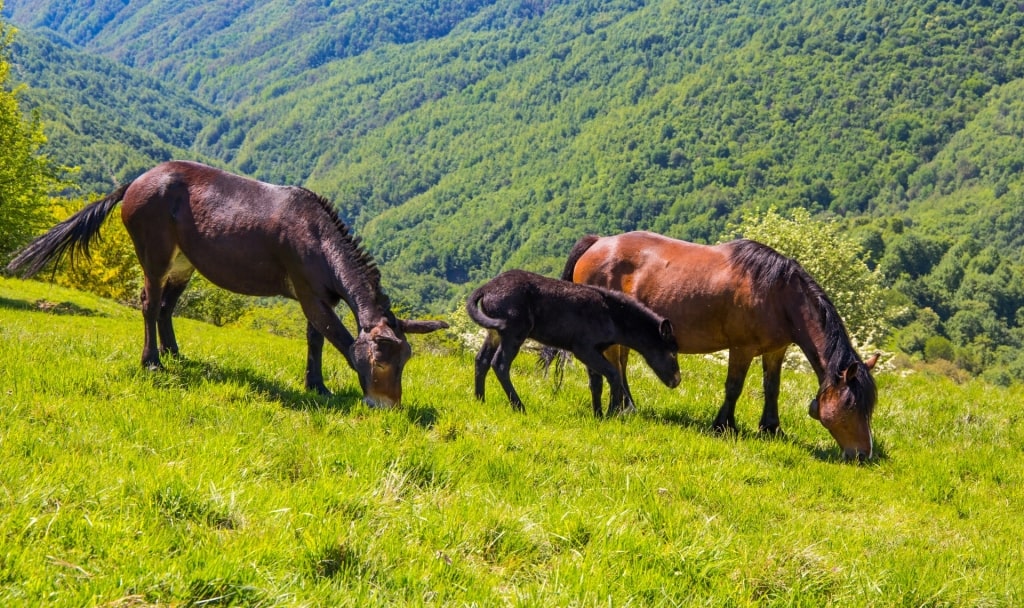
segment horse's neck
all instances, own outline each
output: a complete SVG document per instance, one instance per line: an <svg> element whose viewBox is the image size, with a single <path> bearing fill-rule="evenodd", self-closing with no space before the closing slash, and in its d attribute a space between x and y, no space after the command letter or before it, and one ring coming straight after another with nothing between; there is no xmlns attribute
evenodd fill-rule
<svg viewBox="0 0 1024 608"><path fill-rule="evenodd" d="M801 348L817 376L820 383L824 381L829 360L827 350L828 335L822 313L810 299L800 304L798 313L792 316L794 326L794 342Z"/></svg>
<svg viewBox="0 0 1024 608"><path fill-rule="evenodd" d="M368 270L361 260L354 260L346 254L344 249L336 246L332 255L336 258L333 262L335 289L353 312L361 329L367 329L376 326L381 320L386 318L389 310L386 297L381 293L378 281L371 277Z"/></svg>

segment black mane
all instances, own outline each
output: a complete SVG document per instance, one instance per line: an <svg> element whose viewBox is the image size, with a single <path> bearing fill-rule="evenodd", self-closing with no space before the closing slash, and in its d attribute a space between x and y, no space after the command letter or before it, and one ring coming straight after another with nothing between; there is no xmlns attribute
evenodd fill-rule
<svg viewBox="0 0 1024 608"><path fill-rule="evenodd" d="M367 281L375 294L376 300L390 319L391 315L391 303L389 298L383 291L381 284L381 276L379 268L374 258L363 246L362 239L358 236L352 233L351 228L342 220L333 204L326 198L306 188L299 187L298 189L315 200L318 204L327 214L333 225L337 228L346 257L354 263L355 267Z"/></svg>
<svg viewBox="0 0 1024 608"><path fill-rule="evenodd" d="M862 361L853 346L845 326L834 305L821 287L799 263L756 241L742 239L731 242L730 260L751 277L756 291L766 293L773 289L782 288L793 279L800 282L809 300L819 313L825 338L824 354L827 364L825 381L833 385L851 365ZM857 366L857 379L847 384L854 394L853 403L870 416L876 401L876 386L864 364Z"/></svg>

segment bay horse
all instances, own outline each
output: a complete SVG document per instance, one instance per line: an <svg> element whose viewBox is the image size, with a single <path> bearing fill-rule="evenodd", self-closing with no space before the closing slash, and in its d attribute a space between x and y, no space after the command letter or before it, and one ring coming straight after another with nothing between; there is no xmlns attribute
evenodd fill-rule
<svg viewBox="0 0 1024 608"><path fill-rule="evenodd" d="M431 332L448 326L443 321L417 321L397 319L380 284L380 273L375 263L326 199L304 188L267 184L195 162L171 161L157 165L100 200L95 201L32 242L6 268L30 277L66 254L86 253L109 213L121 202L121 218L130 236L145 277L141 300L145 331L141 363L152 370L161 368L160 354L179 355L172 323L172 313L195 270L217 286L240 294L256 296L283 296L298 300L307 319L307 356L305 388L329 396L323 381L322 352L325 338L340 351L357 375L367 403L388 406L400 404L402 371L412 352L404 334ZM333 309L343 300L354 311L358 326L358 337L353 338Z"/></svg>
<svg viewBox="0 0 1024 608"><path fill-rule="evenodd" d="M767 433L780 433L778 405L781 369L788 346L795 343L806 356L819 381L819 390L809 407L809 415L821 422L839 444L845 459L865 460L873 455L873 440L870 423L877 396L875 382L870 372L877 360L877 354L864 362L853 347L845 327L830 299L812 277L795 261L762 244L747 239L711 246L691 243L641 231L603 237L592 235L582 237L571 250L562 274L562 279L624 291L672 321L680 353L707 353L728 349L729 357L724 400L712 425L718 431L736 430L734 411L753 357L762 357L764 405L758 428ZM625 374L628 350L616 347L605 353L621 372L625 388L626 407L634 407Z"/></svg>
<svg viewBox="0 0 1024 608"><path fill-rule="evenodd" d="M619 410L624 397L623 376L602 353L613 344L622 344L640 353L663 383L670 387L676 387L680 381L675 332L671 321L655 313L632 297L621 292L549 278L523 270L510 270L499 275L476 289L467 299L466 310L472 320L489 331L475 361L475 396L483 401L486 373L492 367L514 410L524 411L525 407L510 380L510 366L528 337L547 346L572 352L588 369L595 417L602 417L601 397L602 377L608 380L611 393L609 414Z"/></svg>

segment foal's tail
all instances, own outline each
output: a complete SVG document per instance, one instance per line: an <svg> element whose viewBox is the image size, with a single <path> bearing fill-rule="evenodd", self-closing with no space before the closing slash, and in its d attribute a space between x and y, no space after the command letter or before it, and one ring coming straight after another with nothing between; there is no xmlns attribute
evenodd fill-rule
<svg viewBox="0 0 1024 608"><path fill-rule="evenodd" d="M104 198L90 204L33 241L20 252L6 267L7 273L20 274L25 277L32 277L51 262L57 262L68 253L73 260L76 252L84 253L88 258L90 244L98 234L105 220L116 205L120 203L130 183L121 186Z"/></svg>
<svg viewBox="0 0 1024 608"><path fill-rule="evenodd" d="M505 320L493 318L484 313L479 304L484 295L483 288L478 288L467 298L466 309L467 313L473 321L485 329L501 331L507 327Z"/></svg>

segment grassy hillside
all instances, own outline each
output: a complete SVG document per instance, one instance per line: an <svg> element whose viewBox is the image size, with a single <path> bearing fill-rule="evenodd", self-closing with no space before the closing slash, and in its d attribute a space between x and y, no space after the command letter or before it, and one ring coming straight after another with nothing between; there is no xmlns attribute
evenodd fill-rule
<svg viewBox="0 0 1024 608"><path fill-rule="evenodd" d="M636 375L642 412L625 420L593 421L582 372L576 367L559 393L523 358L513 375L529 407L526 415L513 415L491 381L485 404L473 401L470 353L432 352L419 341L407 371L406 406L398 411L373 411L360 404L357 383L336 353L326 359L334 398L317 398L300 391L304 343L253 331L178 321L184 356L157 374L138 367L141 330L138 313L97 298L35 282L0 279L0 581L0 601L6 604L97 605L199 604L258 605L681 605L790 606L1019 605L1024 599L1021 510L1024 506L1024 400L1021 391L923 376L880 375L876 431L881 457L866 466L843 465L827 432L804 413L815 382L799 372L785 373L781 409L787 438L772 441L745 430L739 437L714 437L706 428L721 395L724 367L698 357L683 357L684 385L673 392L659 386L649 373ZM758 414L756 388L739 402L741 427L752 430Z"/></svg>

